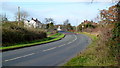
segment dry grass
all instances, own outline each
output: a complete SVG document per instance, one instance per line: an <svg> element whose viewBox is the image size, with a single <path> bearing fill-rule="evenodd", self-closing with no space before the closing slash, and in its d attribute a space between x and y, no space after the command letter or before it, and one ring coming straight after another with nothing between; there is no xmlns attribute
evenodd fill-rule
<svg viewBox="0 0 120 68"><path fill-rule="evenodd" d="M106 45L105 44L105 43L100 41L100 38L93 38L96 37L92 35L87 33L82 33L85 34L92 38L93 42L87 47L87 49L82 52L75 57L73 58L64 65L65 66L115 66L119 63L116 61L116 57L111 54L111 48L110 48ZM98 44L99 41L101 44Z"/></svg>

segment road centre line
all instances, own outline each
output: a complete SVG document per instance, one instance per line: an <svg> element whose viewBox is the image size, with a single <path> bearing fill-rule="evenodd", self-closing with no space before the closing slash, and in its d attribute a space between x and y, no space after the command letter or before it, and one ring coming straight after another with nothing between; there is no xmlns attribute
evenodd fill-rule
<svg viewBox="0 0 120 68"><path fill-rule="evenodd" d="M30 54L29 54L22 56L10 59L6 60L5 61L5 62L14 60L19 59L25 57L30 56L36 53L32 53Z"/></svg>
<svg viewBox="0 0 120 68"><path fill-rule="evenodd" d="M64 44L59 46L57 47L60 47L66 45Z"/></svg>
<svg viewBox="0 0 120 68"><path fill-rule="evenodd" d="M75 35L74 34L75 38L73 41L66 43L68 44L73 43L76 39L77 41L77 36Z"/></svg>
<svg viewBox="0 0 120 68"><path fill-rule="evenodd" d="M68 44L73 43L76 39L77 41L77 36L75 35L74 34L75 38L74 40L67 43ZM48 48L50 49L43 50L43 52L51 50L57 48L57 47L52 47L54 48ZM58 47L62 47L63 46L67 44L61 44L63 45L59 45Z"/></svg>
<svg viewBox="0 0 120 68"><path fill-rule="evenodd" d="M45 50L43 50L43 52L51 50L56 48L57 47L53 47Z"/></svg>
<svg viewBox="0 0 120 68"><path fill-rule="evenodd" d="M30 56L36 53L32 53L22 56L10 59L4 61L6 62L18 59L25 57ZM43 52L55 49L56 48L58 48L56 47L54 47L44 50L43 51ZM76 34L75 36L74 34L75 38L74 40L67 43L68 44L72 43L76 40L77 40ZM58 47L61 47L67 44L64 44L59 46Z"/></svg>
<svg viewBox="0 0 120 68"><path fill-rule="evenodd" d="M43 51L43 52L55 49L56 48L58 48L56 47L54 47L44 50ZM74 34L75 38L74 40L67 43L68 44L72 43L76 40L77 40L76 34L75 36ZM61 47L67 44L64 44L59 46L58 47Z"/></svg>
<svg viewBox="0 0 120 68"><path fill-rule="evenodd" d="M73 42L71 42L66 43L69 44Z"/></svg>

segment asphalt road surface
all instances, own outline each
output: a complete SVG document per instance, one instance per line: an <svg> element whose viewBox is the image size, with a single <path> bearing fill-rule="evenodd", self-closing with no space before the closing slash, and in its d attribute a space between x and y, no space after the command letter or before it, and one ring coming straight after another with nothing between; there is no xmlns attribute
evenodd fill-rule
<svg viewBox="0 0 120 68"><path fill-rule="evenodd" d="M5 66L60 66L65 63L73 57L77 55L79 52L80 54L80 51L84 50L91 41L90 38L84 35L80 34L76 34L68 32L62 32L62 31L60 32L66 34L66 36L62 39L61 40L49 43L35 46L29 47L27 47L19 49L8 51L2 53L2 65Z"/></svg>

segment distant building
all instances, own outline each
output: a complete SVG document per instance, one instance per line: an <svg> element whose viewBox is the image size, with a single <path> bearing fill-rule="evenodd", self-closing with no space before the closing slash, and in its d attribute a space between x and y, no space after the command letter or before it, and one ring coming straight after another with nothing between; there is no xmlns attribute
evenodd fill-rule
<svg viewBox="0 0 120 68"><path fill-rule="evenodd" d="M63 26L65 25L55 25L55 28L59 31L67 31L67 29Z"/></svg>
<svg viewBox="0 0 120 68"><path fill-rule="evenodd" d="M59 27L58 25L57 31L61 31L60 25Z"/></svg>
<svg viewBox="0 0 120 68"><path fill-rule="evenodd" d="M32 18L29 22L29 20L24 21L24 26L27 27L31 27L38 28L42 28L43 24L36 18Z"/></svg>

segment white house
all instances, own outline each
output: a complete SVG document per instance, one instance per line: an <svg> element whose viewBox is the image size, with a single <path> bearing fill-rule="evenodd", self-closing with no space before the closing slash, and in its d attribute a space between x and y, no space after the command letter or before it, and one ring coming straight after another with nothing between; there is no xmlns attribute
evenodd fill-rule
<svg viewBox="0 0 120 68"><path fill-rule="evenodd" d="M24 27L31 27L38 28L42 28L42 24L43 25L40 21L39 22L37 18L33 18L29 21L28 20L24 21Z"/></svg>
<svg viewBox="0 0 120 68"><path fill-rule="evenodd" d="M59 31L61 31L61 29L59 25L57 29Z"/></svg>

